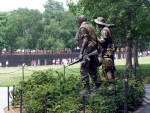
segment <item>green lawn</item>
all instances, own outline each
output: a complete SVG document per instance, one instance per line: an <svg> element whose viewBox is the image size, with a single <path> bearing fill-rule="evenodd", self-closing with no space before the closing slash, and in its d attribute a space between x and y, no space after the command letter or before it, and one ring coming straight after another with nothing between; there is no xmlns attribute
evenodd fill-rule
<svg viewBox="0 0 150 113"><path fill-rule="evenodd" d="M17 84L18 82L22 80L23 76L22 78L22 67L8 67L4 68L0 68L0 86L6 86L10 85L9 86ZM33 72L43 70L41 71L46 70L50 68L54 69L56 68L63 67L61 66L28 66L30 67L25 67L24 70L24 77L26 81Z"/></svg>
<svg viewBox="0 0 150 113"><path fill-rule="evenodd" d="M4 68L0 68L0 86L8 86L8 85L10 86L15 85L20 81L22 80L22 67L8 67ZM137 69L137 74L140 74L145 79L145 83L150 83L150 57L146 57L144 58L139 58L139 62L140 66ZM25 77L25 80L27 80L33 72L42 70L43 72L43 70L52 69L56 71L57 70L58 72L62 72L63 74L64 70L63 66L57 65L55 66L35 66L37 67L33 66L25 67L24 73ZM66 75L80 75L80 71L79 70L80 64L76 64L67 68L66 69ZM125 71L125 60L115 60L116 67L118 71L123 70ZM101 72L101 67L100 70Z"/></svg>

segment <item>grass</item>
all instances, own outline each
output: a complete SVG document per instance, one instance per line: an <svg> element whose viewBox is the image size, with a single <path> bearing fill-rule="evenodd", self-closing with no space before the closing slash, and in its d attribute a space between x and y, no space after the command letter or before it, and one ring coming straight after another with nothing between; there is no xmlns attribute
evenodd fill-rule
<svg viewBox="0 0 150 113"><path fill-rule="evenodd" d="M6 67L4 68L0 68L0 86L10 86L15 85L20 81L23 79L22 72L22 67ZM33 72L37 71L41 71L46 70L50 68L54 69L57 68L62 67L60 66L28 66L30 67L25 67L24 70L24 76L25 80L27 80Z"/></svg>
<svg viewBox="0 0 150 113"><path fill-rule="evenodd" d="M18 82L22 80L22 67L8 67L4 68L0 68L0 86L10 86L18 84ZM139 62L140 66L137 69L137 74L139 74L144 77L145 83L150 83L150 57L145 57L143 58L139 58ZM55 65L51 66L32 66L26 67L24 68L24 72L25 80L27 80L33 72L37 71L41 71L49 69L52 69L56 71L56 70L60 72L64 73L64 69L62 65L60 65L62 66L58 65L53 66ZM66 71L66 75L80 75L80 67L79 69L80 65L78 64L74 64L76 65L71 66L67 68L66 67L65 73ZM115 60L115 64L118 71L122 71L124 70L125 72L125 59L120 59L122 60ZM101 66L100 69L100 71L102 74L101 70Z"/></svg>

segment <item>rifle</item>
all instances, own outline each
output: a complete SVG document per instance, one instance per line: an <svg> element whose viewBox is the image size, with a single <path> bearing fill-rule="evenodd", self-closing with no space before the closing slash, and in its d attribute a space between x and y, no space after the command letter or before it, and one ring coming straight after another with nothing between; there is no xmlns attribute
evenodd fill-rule
<svg viewBox="0 0 150 113"><path fill-rule="evenodd" d="M85 56L85 60L86 58L89 62L90 60L90 58L89 57L94 55L98 55L98 51L96 50L94 50L94 51L90 53L86 56L85 54L83 57L84 60L84 56ZM70 64L65 67L67 67L75 64L80 62L81 60L82 62L82 59L77 59L77 60L71 63L68 63Z"/></svg>
<svg viewBox="0 0 150 113"><path fill-rule="evenodd" d="M65 67L67 67L73 65L80 62L82 60L78 59L77 60L71 63L70 62L68 66Z"/></svg>
<svg viewBox="0 0 150 113"><path fill-rule="evenodd" d="M115 28L117 26L114 24L108 24L104 26L107 26L105 27L111 28Z"/></svg>

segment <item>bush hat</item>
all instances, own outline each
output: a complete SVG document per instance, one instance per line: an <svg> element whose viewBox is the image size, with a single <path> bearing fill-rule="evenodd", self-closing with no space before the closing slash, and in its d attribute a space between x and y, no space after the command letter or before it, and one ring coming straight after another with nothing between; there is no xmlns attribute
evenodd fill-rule
<svg viewBox="0 0 150 113"><path fill-rule="evenodd" d="M97 19L94 19L94 22L97 24L104 25L105 26L106 25L105 20L103 17L97 17Z"/></svg>

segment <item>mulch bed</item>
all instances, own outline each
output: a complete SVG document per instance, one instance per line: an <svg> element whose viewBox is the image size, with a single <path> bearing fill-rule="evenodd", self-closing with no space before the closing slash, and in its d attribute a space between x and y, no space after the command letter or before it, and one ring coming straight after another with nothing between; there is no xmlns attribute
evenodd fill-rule
<svg viewBox="0 0 150 113"><path fill-rule="evenodd" d="M9 111L8 110L7 106L5 109L4 107L4 112L7 113L20 113L20 107L19 106L15 106L14 108L14 106L10 106ZM23 109L22 113L26 113L24 109Z"/></svg>

